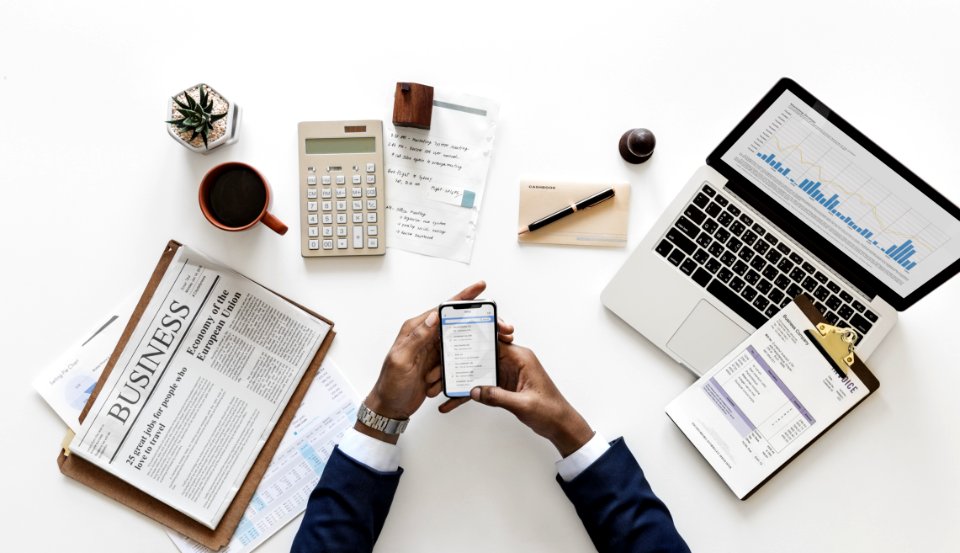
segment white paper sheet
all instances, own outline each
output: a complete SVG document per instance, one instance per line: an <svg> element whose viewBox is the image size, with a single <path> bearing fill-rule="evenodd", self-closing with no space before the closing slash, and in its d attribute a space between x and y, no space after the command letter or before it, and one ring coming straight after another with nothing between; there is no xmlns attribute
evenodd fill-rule
<svg viewBox="0 0 960 553"><path fill-rule="evenodd" d="M305 510L309 495L316 485L330 455L344 433L354 422L359 398L335 364L327 358L323 363L252 499L231 541L218 553L245 553L251 551L285 526ZM168 531L169 536L182 553L212 553L212 550L172 531Z"/></svg>
<svg viewBox="0 0 960 553"><path fill-rule="evenodd" d="M762 483L840 417L871 393L853 372L841 378L803 332L815 328L795 303L790 303L667 406L666 412L739 498L743 498Z"/></svg>
<svg viewBox="0 0 960 553"><path fill-rule="evenodd" d="M127 324L139 298L138 295L133 294L98 320L97 324L54 362L47 366L33 381L34 388L74 433L80 430L79 415L87 402L100 376L101 371L115 348L124 329Z"/></svg>
<svg viewBox="0 0 960 553"><path fill-rule="evenodd" d="M497 104L489 100L465 95L445 94L435 91L431 130L385 125L386 203L385 207L387 246L466 263L470 262L494 139L498 110Z"/></svg>

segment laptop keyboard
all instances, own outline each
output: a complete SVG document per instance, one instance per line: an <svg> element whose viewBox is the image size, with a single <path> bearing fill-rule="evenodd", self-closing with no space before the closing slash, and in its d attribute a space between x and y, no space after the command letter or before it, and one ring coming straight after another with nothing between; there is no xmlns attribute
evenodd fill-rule
<svg viewBox="0 0 960 553"><path fill-rule="evenodd" d="M816 268L805 255L782 242L763 225L744 212L705 182L692 201L656 246L655 251L755 327L759 327L799 294L805 293L815 300L815 304L829 324L855 328L863 337L879 318L841 285Z"/></svg>

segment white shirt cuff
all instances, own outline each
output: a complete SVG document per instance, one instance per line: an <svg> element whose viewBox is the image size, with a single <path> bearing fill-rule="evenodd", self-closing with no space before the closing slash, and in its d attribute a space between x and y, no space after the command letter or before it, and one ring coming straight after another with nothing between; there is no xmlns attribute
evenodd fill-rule
<svg viewBox="0 0 960 553"><path fill-rule="evenodd" d="M594 436L578 450L566 457L556 462L556 468L561 478L566 482L570 482L578 476L604 454L610 447L608 442L599 432L595 432Z"/></svg>
<svg viewBox="0 0 960 553"><path fill-rule="evenodd" d="M382 472L396 472L399 467L399 447L364 434L351 427L346 430L338 445L339 449L345 454L356 461L361 463L374 470Z"/></svg>

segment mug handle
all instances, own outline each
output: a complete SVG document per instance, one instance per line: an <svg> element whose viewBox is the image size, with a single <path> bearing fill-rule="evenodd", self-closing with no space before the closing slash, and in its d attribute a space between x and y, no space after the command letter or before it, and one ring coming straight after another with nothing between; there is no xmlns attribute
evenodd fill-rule
<svg viewBox="0 0 960 553"><path fill-rule="evenodd" d="M272 230L281 235L284 235L288 230L288 226L278 219L269 212L265 212L261 220L262 223Z"/></svg>

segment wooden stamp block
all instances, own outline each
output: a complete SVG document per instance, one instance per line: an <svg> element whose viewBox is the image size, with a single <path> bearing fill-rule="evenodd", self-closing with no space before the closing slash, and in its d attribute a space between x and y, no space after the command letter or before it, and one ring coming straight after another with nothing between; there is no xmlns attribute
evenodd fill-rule
<svg viewBox="0 0 960 553"><path fill-rule="evenodd" d="M392 121L394 125L426 129L430 129L433 103L433 87L416 83L397 82L396 88Z"/></svg>

